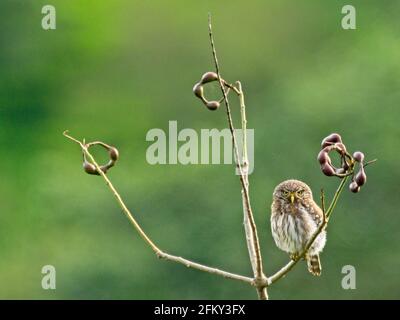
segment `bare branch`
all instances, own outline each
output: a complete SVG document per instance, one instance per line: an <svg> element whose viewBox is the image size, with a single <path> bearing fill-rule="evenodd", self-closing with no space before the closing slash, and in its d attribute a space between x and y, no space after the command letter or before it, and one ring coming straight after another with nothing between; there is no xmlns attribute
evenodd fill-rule
<svg viewBox="0 0 400 320"><path fill-rule="evenodd" d="M243 206L245 213L244 223L250 259L252 266L256 283L259 283L265 280L265 276L263 272L263 268L257 229L254 219L250 202L249 192L248 169L247 150L247 142L244 140L243 147L243 158L244 156L243 167L240 161L239 152L231 112L228 96L225 87L226 82L222 79L212 32L211 14L209 14L209 35L213 58L215 67L226 108L228 123L231 134L235 156L238 163L238 167L240 175L240 180L242 187L242 194ZM242 125L246 128L245 108L244 101L244 96L239 82L239 98L241 103L242 121ZM266 288L256 285L259 298L262 299L268 299ZM246 140L245 132L243 132L244 136Z"/></svg>
<svg viewBox="0 0 400 320"><path fill-rule="evenodd" d="M179 263L184 265L187 267L214 274L230 279L241 281L249 284L253 284L253 278L239 275L203 265L183 258L166 253L159 249L151 239L147 235L141 227L125 204L123 200L107 176L102 170L91 154L88 150L88 144L86 144L69 135L68 131L64 131L63 135L78 144L81 148L83 152L96 168L96 169L99 174L105 181L108 187L116 199L123 212L144 241L153 251L159 258Z"/></svg>
<svg viewBox="0 0 400 320"><path fill-rule="evenodd" d="M158 255L159 258L164 259L182 264L189 268L193 268L202 271L221 276L225 278L236 280L237 280L248 283L249 284L253 284L253 278L248 277L235 274L228 272L215 268L210 267L196 263L181 257L171 255L163 252L159 252Z"/></svg>

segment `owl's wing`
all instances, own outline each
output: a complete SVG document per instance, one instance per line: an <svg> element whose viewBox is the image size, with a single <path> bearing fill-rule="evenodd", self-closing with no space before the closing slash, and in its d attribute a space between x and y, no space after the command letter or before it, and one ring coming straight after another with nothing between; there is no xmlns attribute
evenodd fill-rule
<svg viewBox="0 0 400 320"><path fill-rule="evenodd" d="M323 221L323 212L321 208L313 201L312 209L312 217L314 221L317 225L318 227Z"/></svg>

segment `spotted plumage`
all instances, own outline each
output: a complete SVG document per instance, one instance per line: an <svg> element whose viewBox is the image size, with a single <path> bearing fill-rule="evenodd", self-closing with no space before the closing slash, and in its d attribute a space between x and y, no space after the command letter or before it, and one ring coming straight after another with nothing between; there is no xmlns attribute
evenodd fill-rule
<svg viewBox="0 0 400 320"><path fill-rule="evenodd" d="M308 185L298 180L286 180L278 185L275 189L273 195L273 202L271 208L271 228L273 237L276 244L280 249L288 253L294 259L303 251L308 241L316 230L323 220L323 212L313 200L312 192ZM308 266L308 270L314 275L319 276L321 273L321 266L319 256L325 246L326 240L326 232L322 231L318 236L308 251L305 258Z"/></svg>

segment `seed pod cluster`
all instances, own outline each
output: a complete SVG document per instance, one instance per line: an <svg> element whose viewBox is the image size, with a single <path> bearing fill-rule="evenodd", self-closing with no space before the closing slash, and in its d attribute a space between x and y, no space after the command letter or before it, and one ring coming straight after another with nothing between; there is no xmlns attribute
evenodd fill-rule
<svg viewBox="0 0 400 320"><path fill-rule="evenodd" d="M324 138L321 144L321 150L318 155L317 159L320 164L322 172L327 176L334 176L343 177L347 172L350 167L348 161L349 159L346 147L342 141L342 139L340 135L336 133L333 133L328 136ZM340 154L341 160L341 167L339 168L335 167L332 162L328 152L335 151Z"/></svg>
<svg viewBox="0 0 400 320"><path fill-rule="evenodd" d="M365 172L364 165L364 161L365 157L363 153L359 151L353 153L353 158L355 162L359 163L359 171L354 175L353 173L352 181L349 187L350 191L356 193L360 191L361 187L365 184L367 180L367 176Z"/></svg>
<svg viewBox="0 0 400 320"><path fill-rule="evenodd" d="M342 178L352 175L352 181L349 186L350 191L354 193L360 192L361 187L367 182L367 177L364 169L365 165L364 161L365 157L361 151L357 151L350 155L347 150L345 144L344 144L340 135L336 133L332 133L323 139L321 145L321 150L318 155L317 159L321 167L322 172L327 176L335 176ZM333 165L329 153L332 151L336 151L340 156L341 162L341 166L338 168ZM358 171L356 174L354 169L357 164L358 166Z"/></svg>
<svg viewBox="0 0 400 320"><path fill-rule="evenodd" d="M193 93L194 93L196 97L198 97L209 110L215 110L219 108L220 106L220 102L218 101L209 101L205 98L204 93L204 85L211 82L216 81L218 80L218 76L217 73L213 72L206 72L201 78L200 82L196 83L193 88Z"/></svg>
<svg viewBox="0 0 400 320"><path fill-rule="evenodd" d="M107 172L110 168L114 166L119 157L119 153L117 149L117 148L108 145L104 143L99 141L94 141L96 142L92 142L85 144L86 148L88 149L92 146L96 145L100 145L108 151L109 157L110 159L107 164L103 165L100 166L100 168L103 173L107 173ZM100 175L95 166L95 165L87 161L86 155L87 154L83 153L83 168L86 173L93 175Z"/></svg>

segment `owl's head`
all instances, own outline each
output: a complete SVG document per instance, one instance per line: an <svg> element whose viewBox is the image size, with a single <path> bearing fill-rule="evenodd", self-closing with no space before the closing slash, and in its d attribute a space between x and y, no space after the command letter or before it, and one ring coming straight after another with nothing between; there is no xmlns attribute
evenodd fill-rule
<svg viewBox="0 0 400 320"><path fill-rule="evenodd" d="M312 199L312 192L309 186L303 182L298 180L286 180L279 184L275 189L273 195L273 199L280 199L293 204L297 201L307 200Z"/></svg>

